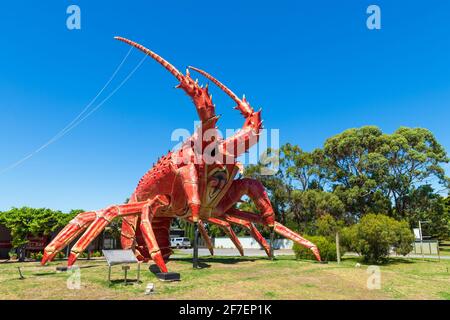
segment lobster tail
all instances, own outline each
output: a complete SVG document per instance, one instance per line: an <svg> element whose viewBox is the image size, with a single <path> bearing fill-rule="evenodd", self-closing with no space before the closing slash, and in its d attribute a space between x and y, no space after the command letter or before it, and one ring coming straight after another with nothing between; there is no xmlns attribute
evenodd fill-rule
<svg viewBox="0 0 450 320"><path fill-rule="evenodd" d="M116 36L115 39L126 43L140 50L151 57L159 63L180 81L182 81L183 77L183 75L171 64L163 58L157 54L145 47L135 42L128 39L122 37Z"/></svg>

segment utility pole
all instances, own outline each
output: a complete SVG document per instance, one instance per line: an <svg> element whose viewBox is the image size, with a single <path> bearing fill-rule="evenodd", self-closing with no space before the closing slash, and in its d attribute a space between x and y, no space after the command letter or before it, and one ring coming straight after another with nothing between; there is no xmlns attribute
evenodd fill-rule
<svg viewBox="0 0 450 320"><path fill-rule="evenodd" d="M274 228L272 227L270 235L270 260L274 260L274 248L273 243L274 245L275 235Z"/></svg>

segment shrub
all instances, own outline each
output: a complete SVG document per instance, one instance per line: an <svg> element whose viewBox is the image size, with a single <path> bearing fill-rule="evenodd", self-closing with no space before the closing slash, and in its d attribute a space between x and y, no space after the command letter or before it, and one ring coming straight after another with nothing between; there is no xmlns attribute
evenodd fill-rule
<svg viewBox="0 0 450 320"><path fill-rule="evenodd" d="M34 260L38 261L42 260L43 254L42 252L34 252L30 253L30 258Z"/></svg>
<svg viewBox="0 0 450 320"><path fill-rule="evenodd" d="M323 261L337 261L336 248L336 244L332 241L323 236L303 236L308 240L315 244L318 248ZM295 254L297 259L315 260L315 257L311 250L304 247L294 242L293 250Z"/></svg>
<svg viewBox="0 0 450 320"><path fill-rule="evenodd" d="M393 248L396 253L404 256L408 254L412 251L413 248L414 236L409 227L409 224L405 221L395 221L397 222L395 226L395 232L397 236L397 238L393 245Z"/></svg>
<svg viewBox="0 0 450 320"><path fill-rule="evenodd" d="M12 260L16 260L18 256L16 251L15 249L11 249L8 253L10 259Z"/></svg>
<svg viewBox="0 0 450 320"><path fill-rule="evenodd" d="M64 259L65 257L65 253L64 253L61 251L56 254L55 259Z"/></svg>
<svg viewBox="0 0 450 320"><path fill-rule="evenodd" d="M103 255L101 251L94 251L91 253L91 257L102 257Z"/></svg>
<svg viewBox="0 0 450 320"><path fill-rule="evenodd" d="M345 247L362 255L365 261L372 263L381 263L385 262L389 255L391 248L396 252L403 255L408 254L412 249L412 244L414 240L414 236L406 222L400 222L385 215L381 214L367 214L356 224L350 227L345 228L342 232L342 241Z"/></svg>

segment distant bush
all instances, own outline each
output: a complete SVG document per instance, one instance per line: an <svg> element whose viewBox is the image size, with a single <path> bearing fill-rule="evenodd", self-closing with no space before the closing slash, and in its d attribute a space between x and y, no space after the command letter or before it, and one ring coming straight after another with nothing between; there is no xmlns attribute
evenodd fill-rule
<svg viewBox="0 0 450 320"><path fill-rule="evenodd" d="M331 241L326 237L322 236L305 236L303 237L315 244L318 248L323 261L336 261L337 259L336 250L336 246L335 242ZM294 242L293 250L297 259L316 260L314 255L311 250L304 247Z"/></svg>
<svg viewBox="0 0 450 320"><path fill-rule="evenodd" d="M90 256L91 258L96 257L102 257L103 255L101 251L94 250L96 251L90 251ZM87 251L82 252L79 256L79 258L88 258L89 254L89 252Z"/></svg>
<svg viewBox="0 0 450 320"><path fill-rule="evenodd" d="M411 231L407 222L403 221L400 222L383 214L368 214L361 218L360 222L352 226L343 229L341 233L341 241L345 247L362 255L366 262L375 263L384 263L389 256L391 248L398 254L405 255L411 252L414 236Z"/></svg>
<svg viewBox="0 0 450 320"><path fill-rule="evenodd" d="M57 253L55 257L55 259L63 259L65 258L65 254L64 253L60 251L60 252Z"/></svg>
<svg viewBox="0 0 450 320"><path fill-rule="evenodd" d="M18 256L16 251L15 249L11 249L8 253L10 259L12 260L16 260Z"/></svg>
<svg viewBox="0 0 450 320"><path fill-rule="evenodd" d="M102 257L103 255L101 251L94 251L91 253L91 257Z"/></svg>
<svg viewBox="0 0 450 320"><path fill-rule="evenodd" d="M43 254L42 252L34 252L30 253L30 258L34 260L38 261L42 260Z"/></svg>

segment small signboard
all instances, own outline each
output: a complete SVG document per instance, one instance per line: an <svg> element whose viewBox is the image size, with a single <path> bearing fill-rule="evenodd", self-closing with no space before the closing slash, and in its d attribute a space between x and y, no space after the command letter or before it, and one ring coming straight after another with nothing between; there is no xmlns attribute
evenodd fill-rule
<svg viewBox="0 0 450 320"><path fill-rule="evenodd" d="M105 256L109 269L108 276L108 280L111 284L111 269L114 265L138 263L137 278L137 282L141 281L140 280L140 264L133 251L131 250L102 250L104 256ZM125 278L124 282L127 283L127 273L130 268L129 266L123 266L122 269L125 273Z"/></svg>
<svg viewBox="0 0 450 320"><path fill-rule="evenodd" d="M47 242L47 238L44 236L40 237L29 237L27 238L28 242L26 245L26 249L29 250L43 250L45 247Z"/></svg>
<svg viewBox="0 0 450 320"><path fill-rule="evenodd" d="M122 264L138 263L138 261L135 255L132 250L102 250L103 254L104 255L109 266L117 265Z"/></svg>

